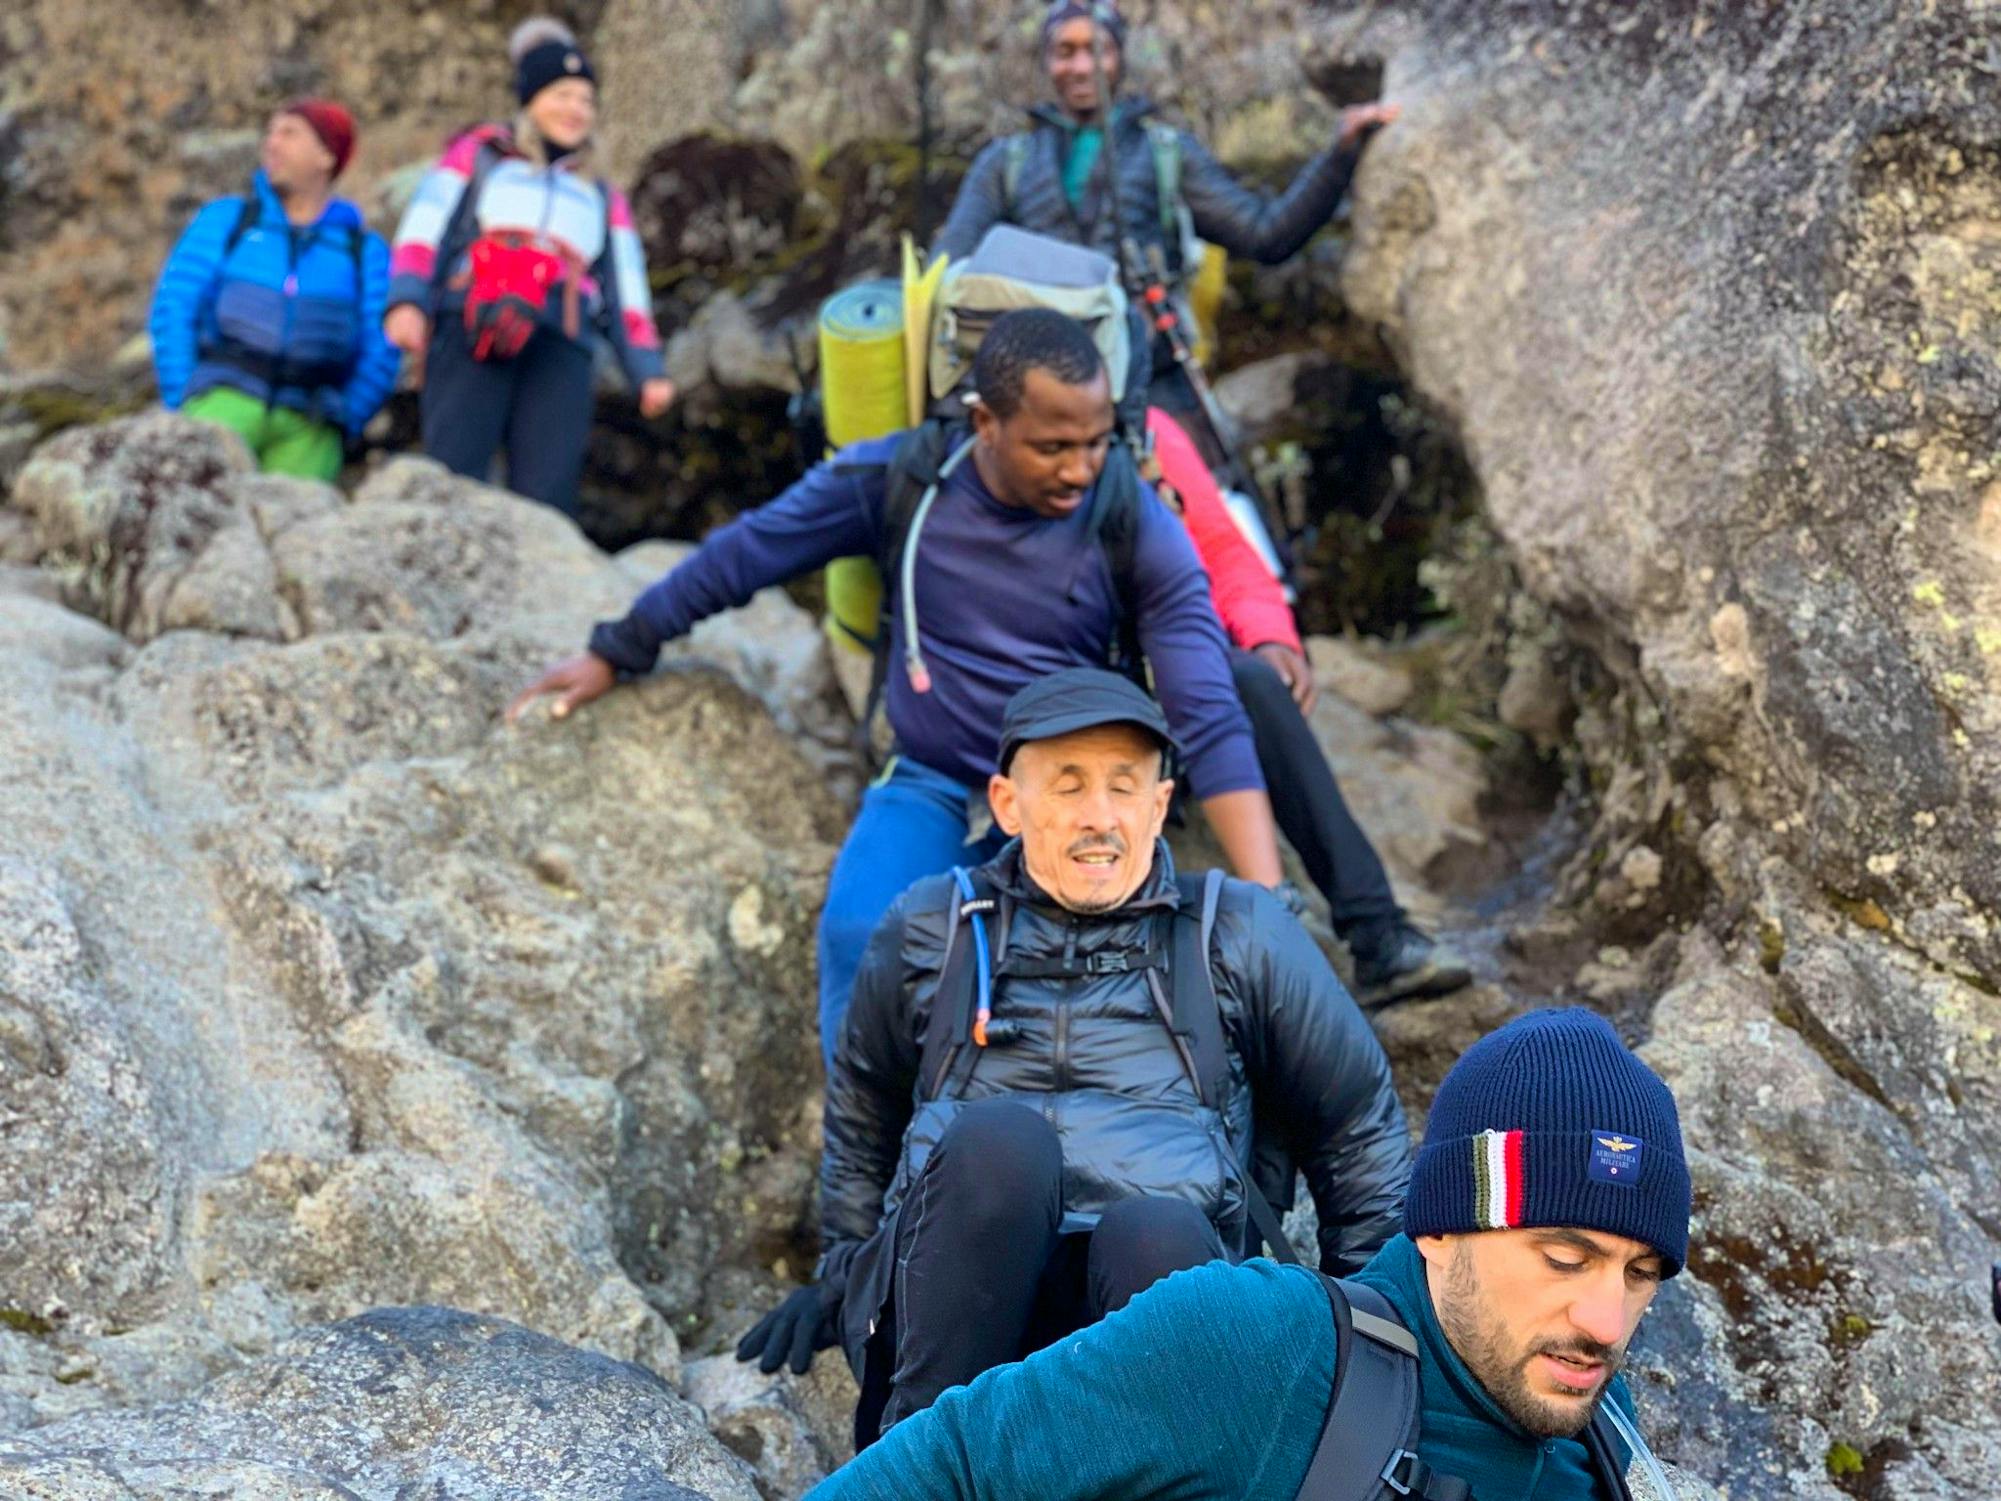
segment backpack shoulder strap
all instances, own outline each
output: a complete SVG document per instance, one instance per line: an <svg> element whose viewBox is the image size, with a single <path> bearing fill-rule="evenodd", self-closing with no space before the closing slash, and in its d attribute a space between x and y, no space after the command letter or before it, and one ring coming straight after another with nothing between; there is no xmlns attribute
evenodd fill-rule
<svg viewBox="0 0 2001 1501"><path fill-rule="evenodd" d="M905 436L886 466L886 490L877 562L887 586L896 576L909 530L925 491L938 481L943 464L953 446L950 425L934 418L917 426Z"/></svg>
<svg viewBox="0 0 2001 1501"><path fill-rule="evenodd" d="M1173 921L1169 974L1171 1027L1191 1064L1202 1103L1220 1110L1228 1079L1228 1058L1212 966L1212 939L1225 877L1222 870L1213 868L1199 875L1177 875L1181 900ZM1244 1187L1252 1228L1279 1261L1300 1265L1300 1258L1285 1233L1280 1218L1252 1176L1245 1175Z"/></svg>
<svg viewBox="0 0 2001 1501"><path fill-rule="evenodd" d="M985 1019L991 1010L992 962L986 918L998 910L1001 898L982 873L958 866L951 872L950 905L945 953L923 1043L918 1086L920 1100L946 1097L954 1083L970 1072L974 1053L983 1044Z"/></svg>
<svg viewBox="0 0 2001 1501"><path fill-rule="evenodd" d="M1007 137L1004 143L1003 174L1003 200L1004 218L1011 222L1016 218L1019 185L1033 140L1032 132L1018 132Z"/></svg>
<svg viewBox="0 0 2001 1501"><path fill-rule="evenodd" d="M498 143L489 139L479 144L465 185L437 243L437 254L433 275L433 287L440 286L448 275L466 227L476 216L478 200L489 173L504 154Z"/></svg>
<svg viewBox="0 0 2001 1501"><path fill-rule="evenodd" d="M261 201L254 185L239 196L238 214L224 242L222 258L225 263L245 236L257 223L261 213Z"/></svg>
<svg viewBox="0 0 2001 1501"><path fill-rule="evenodd" d="M1224 879L1223 871L1213 868L1199 875L1177 875L1181 903L1174 920L1170 961L1171 1011L1174 1032L1182 1039L1194 1061L1197 1086L1206 1105L1220 1109L1228 1078L1228 1059L1211 964L1211 942Z"/></svg>
<svg viewBox="0 0 2001 1501"><path fill-rule="evenodd" d="M1099 480L1089 524L1089 537L1102 551L1108 567L1119 617L1108 655L1113 668L1133 676L1139 673L1142 653L1139 645L1136 562L1141 500L1137 464L1127 443L1115 440Z"/></svg>
<svg viewBox="0 0 2001 1501"><path fill-rule="evenodd" d="M1146 126L1153 159L1162 229L1170 252L1178 251L1179 215L1181 201L1182 147L1179 131L1164 122L1152 121Z"/></svg>
<svg viewBox="0 0 2001 1501"><path fill-rule="evenodd" d="M1335 1375L1319 1442L1297 1497L1299 1501L1376 1501L1380 1498L1415 1497L1423 1501L1468 1501L1470 1491L1464 1482L1435 1473L1416 1455L1421 1424L1420 1358L1417 1343L1386 1298L1363 1283L1323 1276L1319 1279L1328 1300L1337 1338Z"/></svg>

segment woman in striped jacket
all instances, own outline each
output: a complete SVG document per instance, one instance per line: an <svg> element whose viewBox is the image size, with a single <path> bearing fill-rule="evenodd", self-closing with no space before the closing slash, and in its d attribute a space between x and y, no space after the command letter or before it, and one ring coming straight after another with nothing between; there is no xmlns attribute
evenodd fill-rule
<svg viewBox="0 0 2001 1501"><path fill-rule="evenodd" d="M458 137L424 180L400 224L392 250L386 337L422 361L424 450L456 472L484 480L496 449L506 445L510 488L571 514L592 415L595 340L608 339L649 418L664 412L676 394L664 371L641 247L624 194L588 173L590 138L596 117L596 76L571 32L553 20L537 18L518 27L509 45L522 112L511 126L482 125Z"/></svg>

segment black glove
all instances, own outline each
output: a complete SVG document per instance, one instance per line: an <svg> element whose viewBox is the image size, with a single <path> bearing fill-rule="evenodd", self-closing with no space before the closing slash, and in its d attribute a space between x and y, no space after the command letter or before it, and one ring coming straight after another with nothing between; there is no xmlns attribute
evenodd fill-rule
<svg viewBox="0 0 2001 1501"><path fill-rule="evenodd" d="M739 1362L757 1359L761 1373L772 1374L788 1361L794 1375L805 1375L816 1353L839 1343L838 1314L841 1303L841 1287L835 1283L819 1282L795 1290L776 1308L766 1315L740 1340L735 1353Z"/></svg>

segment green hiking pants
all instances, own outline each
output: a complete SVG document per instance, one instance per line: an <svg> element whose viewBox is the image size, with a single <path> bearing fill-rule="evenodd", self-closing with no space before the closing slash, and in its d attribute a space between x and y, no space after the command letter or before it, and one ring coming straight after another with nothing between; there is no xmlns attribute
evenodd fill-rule
<svg viewBox="0 0 2001 1501"><path fill-rule="evenodd" d="M231 429L244 439L263 471L331 483L338 477L343 462L343 442L340 430L288 408L267 406L263 401L230 387L214 387L187 401L181 409L185 415Z"/></svg>

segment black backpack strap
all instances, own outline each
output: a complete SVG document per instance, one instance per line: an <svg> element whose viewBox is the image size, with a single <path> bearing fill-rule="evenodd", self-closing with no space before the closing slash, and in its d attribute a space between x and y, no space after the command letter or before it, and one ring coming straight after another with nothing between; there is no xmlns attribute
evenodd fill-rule
<svg viewBox="0 0 2001 1501"><path fill-rule="evenodd" d="M1337 1339L1336 1364L1328 1409L1317 1447L1296 1501L1377 1501L1381 1498L1416 1497L1423 1501L1468 1501L1470 1490L1464 1482L1435 1473L1416 1455L1422 1419L1418 1345L1386 1298L1362 1283L1323 1276L1319 1279L1328 1299Z"/></svg>
<svg viewBox="0 0 2001 1501"><path fill-rule="evenodd" d="M1219 868L1196 875L1177 876L1181 902L1173 926L1170 971L1172 1029L1192 1060L1194 1081L1203 1103L1220 1111L1228 1082L1228 1058L1210 960L1211 942L1225 876Z"/></svg>
<svg viewBox="0 0 2001 1501"><path fill-rule="evenodd" d="M968 426L933 418L909 431L886 466L837 466L838 472L854 474L877 473L884 474L885 497L876 563L883 590L867 695L857 728L859 744L867 760L874 761L871 730L885 693L890 663L890 619L899 583L903 554L925 495L940 483L945 464L970 433Z"/></svg>
<svg viewBox="0 0 2001 1501"><path fill-rule="evenodd" d="M1170 966L1170 1025L1203 1103L1221 1111L1229 1077L1228 1055L1211 963L1212 941L1225 875L1219 868L1201 874L1177 876L1181 900L1173 921ZM1280 1262L1300 1264L1300 1258L1284 1232L1280 1218L1251 1175L1243 1180L1252 1228Z"/></svg>
<svg viewBox="0 0 2001 1501"><path fill-rule="evenodd" d="M437 243L437 253L431 280L431 289L434 296L450 275L467 225L476 215L478 199L490 170L504 153L498 144L488 139L478 147L467 182Z"/></svg>
<svg viewBox="0 0 2001 1501"><path fill-rule="evenodd" d="M925 1032L919 1075L920 1099L946 1098L969 1075L983 1041L983 1013L991 1007L992 961L986 917L999 909L1001 900L993 886L978 872L955 867L944 959Z"/></svg>
<svg viewBox="0 0 2001 1501"><path fill-rule="evenodd" d="M1103 552L1112 584L1118 620L1106 655L1112 668L1138 680L1144 676L1144 662L1138 634L1136 559L1141 497L1137 460L1128 442L1115 439L1099 479L1088 524L1088 538Z"/></svg>
<svg viewBox="0 0 2001 1501"><path fill-rule="evenodd" d="M261 215L261 200L254 186L240 194L237 218L225 239L221 260L225 263L249 231L255 227Z"/></svg>
<svg viewBox="0 0 2001 1501"><path fill-rule="evenodd" d="M1015 223L1020 180L1033 140L1032 133L1021 132L1009 136L1004 140L1003 191L1003 222Z"/></svg>

